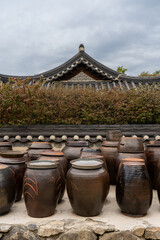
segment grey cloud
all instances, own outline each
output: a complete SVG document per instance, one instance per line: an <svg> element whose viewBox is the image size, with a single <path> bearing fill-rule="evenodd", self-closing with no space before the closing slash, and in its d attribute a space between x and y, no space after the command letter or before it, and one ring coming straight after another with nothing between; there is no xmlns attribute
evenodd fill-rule
<svg viewBox="0 0 160 240"><path fill-rule="evenodd" d="M25 1L17 0L7 0L5 1L0 1L0 8L1 12L0 17L0 73L20 75L27 75L36 74L50 69L59 65L77 53L79 44L84 43L86 48L86 52L96 59L109 67L116 69L118 65L122 65L128 69L127 74L132 75L136 75L144 70L152 72L160 68L159 64L160 60L160 49L159 45L160 33L160 0L136 0L132 1L124 0L93 0L95 1L87 0L76 1L70 0L59 0L58 2L51 0L29 0Z"/></svg>

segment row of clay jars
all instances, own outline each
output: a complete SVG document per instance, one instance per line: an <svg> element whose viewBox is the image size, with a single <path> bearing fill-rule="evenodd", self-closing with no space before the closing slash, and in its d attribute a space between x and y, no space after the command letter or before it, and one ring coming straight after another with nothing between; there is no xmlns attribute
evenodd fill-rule
<svg viewBox="0 0 160 240"><path fill-rule="evenodd" d="M71 161L72 165L67 174L67 191L69 199L70 202L74 212L78 215L86 217L96 216L96 215L100 214L109 191L109 176L107 172L102 166L102 161L92 160L86 161L86 159L79 159L77 160Z"/></svg>
<svg viewBox="0 0 160 240"><path fill-rule="evenodd" d="M61 176L56 163L52 161L46 161L48 160L43 161L38 160L34 161L31 161L31 162L27 164L27 169L25 173L24 180L23 189L24 199L27 211L29 216L37 218L47 217L50 216L55 213L55 211L60 195L60 184L61 184L60 180Z"/></svg>
<svg viewBox="0 0 160 240"><path fill-rule="evenodd" d="M146 165L144 159L127 158L122 160L119 169L117 177L116 192L116 199L119 206L122 212L123 213L127 215L138 217L146 215L149 208L150 208L152 201L152 188L149 176Z"/></svg>
<svg viewBox="0 0 160 240"><path fill-rule="evenodd" d="M9 167L12 172L13 176L16 186L16 194L15 201L17 201L21 200L22 192L23 178L26 168L26 164L24 158L24 154L23 152L13 151L3 151L5 152L0 152L0 163L9 166Z"/></svg>

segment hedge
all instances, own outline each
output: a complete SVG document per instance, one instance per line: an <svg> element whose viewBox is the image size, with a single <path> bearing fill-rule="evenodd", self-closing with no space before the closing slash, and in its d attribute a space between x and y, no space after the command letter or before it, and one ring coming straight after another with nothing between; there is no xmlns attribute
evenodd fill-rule
<svg viewBox="0 0 160 240"><path fill-rule="evenodd" d="M4 84L0 87L0 126L9 125L21 125L44 124L149 124L160 123L160 87L150 86L141 87L137 90L134 89L123 91L118 88L116 88L110 91L104 90L100 91L96 91L90 88L86 89L77 88L73 89L67 89L60 87L45 89L47 88L40 88L40 85L34 85L30 86L22 81L12 85Z"/></svg>

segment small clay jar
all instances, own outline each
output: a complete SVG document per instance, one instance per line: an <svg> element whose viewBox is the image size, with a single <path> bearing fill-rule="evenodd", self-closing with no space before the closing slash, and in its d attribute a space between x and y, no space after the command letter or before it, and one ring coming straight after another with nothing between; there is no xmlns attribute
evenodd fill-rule
<svg viewBox="0 0 160 240"><path fill-rule="evenodd" d="M0 152L5 151L12 150L12 144L9 142L0 142Z"/></svg>
<svg viewBox="0 0 160 240"><path fill-rule="evenodd" d="M63 168L62 162L59 158L50 156L41 156L40 159L42 161L52 161L57 165L60 176L59 181L60 195L58 199L58 203L60 203L62 200L64 195L65 189L65 174Z"/></svg>
<svg viewBox="0 0 160 240"><path fill-rule="evenodd" d="M80 150L83 148L87 148L87 149L91 148L89 146L89 142L85 141L69 141L65 144L67 145L62 149L62 151L64 154L68 162L68 165L70 161L75 159L79 158L80 152Z"/></svg>
<svg viewBox="0 0 160 240"><path fill-rule="evenodd" d="M15 151L9 151L5 152L0 152L0 163L8 165L12 171L16 185L16 194L15 201L20 201L21 199L22 193L23 179L26 168L26 166L24 158L24 154L23 152Z"/></svg>
<svg viewBox="0 0 160 240"><path fill-rule="evenodd" d="M46 150L50 150L52 149L52 145L48 142L32 142L29 147L28 150L27 149L29 155L31 159L31 161L33 160L37 160L39 157L41 152Z"/></svg>
<svg viewBox="0 0 160 240"><path fill-rule="evenodd" d="M82 159L75 161L72 162L72 166L69 170L67 174L67 191L70 203L75 213L80 216L89 217L99 215L103 207L105 200L109 191L109 176L106 170L102 167L102 163L98 161L94 160L90 161L86 161Z"/></svg>
<svg viewBox="0 0 160 240"><path fill-rule="evenodd" d="M158 167L160 163L160 143L158 142L154 142L151 144L147 144L146 147L145 152L147 160L147 164L148 172L149 173L152 185L153 190L154 189L157 189L157 184L159 172L159 167Z"/></svg>
<svg viewBox="0 0 160 240"><path fill-rule="evenodd" d="M57 204L57 202L59 195L59 189L57 184L59 177L59 172L56 164L52 161L41 161L35 160L37 161L31 161L31 162L27 164L27 169L24 178L23 191L25 204L27 209L28 215L32 217L38 218L47 217L52 215L55 213L55 209Z"/></svg>
<svg viewBox="0 0 160 240"><path fill-rule="evenodd" d="M12 171L11 170L7 165L1 164L0 165L0 215L2 215L7 214L10 210L15 200L15 194L16 190L15 183L13 177Z"/></svg>
<svg viewBox="0 0 160 240"><path fill-rule="evenodd" d="M149 208L150 208L152 201L152 189L150 179L148 173L147 168L144 162L136 162L132 161L134 162L122 162L121 165L120 170L117 177L116 192L116 196L117 202L122 212L123 213L130 216L139 217L146 215Z"/></svg>
<svg viewBox="0 0 160 240"><path fill-rule="evenodd" d="M102 155L90 155L85 157L79 158L81 159L85 160L83 159L90 160L101 160L102 161L102 165L106 170L108 173L108 170L106 162L105 163L104 159Z"/></svg>
<svg viewBox="0 0 160 240"><path fill-rule="evenodd" d="M68 162L66 158L67 157L65 157L63 152L55 151L44 151L40 153L39 161L40 159L41 161L41 157L45 157L58 158L60 161L62 165L65 175L65 177L68 169Z"/></svg>
<svg viewBox="0 0 160 240"><path fill-rule="evenodd" d="M117 150L118 142L116 141L104 141L101 146L100 148L102 156L103 156L105 161L107 165L108 170L110 178L110 183L111 185L115 185L116 183L116 178L115 165L115 161L117 154Z"/></svg>
<svg viewBox="0 0 160 240"><path fill-rule="evenodd" d="M88 148L90 149L82 148L80 152L79 158L83 158L90 155L102 155L100 149L94 149Z"/></svg>

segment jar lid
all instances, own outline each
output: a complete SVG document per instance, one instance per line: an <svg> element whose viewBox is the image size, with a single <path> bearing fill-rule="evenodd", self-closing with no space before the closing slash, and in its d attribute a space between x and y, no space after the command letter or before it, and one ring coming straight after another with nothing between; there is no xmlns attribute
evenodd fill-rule
<svg viewBox="0 0 160 240"><path fill-rule="evenodd" d="M144 166L146 164L143 162L122 162L122 165L133 166Z"/></svg>
<svg viewBox="0 0 160 240"><path fill-rule="evenodd" d="M85 141L68 141L66 145L66 146L73 147L89 147L89 142Z"/></svg>
<svg viewBox="0 0 160 240"><path fill-rule="evenodd" d="M108 147L116 147L117 149L118 145L118 141L103 141L101 146Z"/></svg>
<svg viewBox="0 0 160 240"><path fill-rule="evenodd" d="M93 169L97 169L102 167L103 161L98 159L91 160L87 159L78 159L71 161L71 163L73 168L82 169L88 170Z"/></svg>
<svg viewBox="0 0 160 240"><path fill-rule="evenodd" d="M2 170L8 168L8 166L4 164L0 164L0 170Z"/></svg>
<svg viewBox="0 0 160 240"><path fill-rule="evenodd" d="M0 146L11 146L13 145L9 142L0 142Z"/></svg>
<svg viewBox="0 0 160 240"><path fill-rule="evenodd" d="M125 158L121 160L123 161L121 162L126 162L124 161L129 162L140 162L144 163L146 161L144 159L134 158Z"/></svg>
<svg viewBox="0 0 160 240"><path fill-rule="evenodd" d="M29 147L29 149L38 149L36 148L41 149L52 149L52 147L50 143L48 142L32 142Z"/></svg>
<svg viewBox="0 0 160 240"><path fill-rule="evenodd" d="M100 149L90 149L92 148L88 149L82 148L81 151L84 152L89 152L93 153L91 152L96 153L101 153Z"/></svg>
<svg viewBox="0 0 160 240"><path fill-rule="evenodd" d="M102 159L103 160L104 159L102 155L87 155L89 156L85 156L80 159Z"/></svg>
<svg viewBox="0 0 160 240"><path fill-rule="evenodd" d="M64 153L63 152L53 151L44 151L40 153L40 155L45 156L58 157L63 157L64 155Z"/></svg>
<svg viewBox="0 0 160 240"><path fill-rule="evenodd" d="M4 157L5 158L22 158L24 156L24 152L19 151L15 151L9 150L10 151L0 152L0 156Z"/></svg>
<svg viewBox="0 0 160 240"><path fill-rule="evenodd" d="M57 168L57 164L52 161L47 160L45 161L46 160L40 161L42 160L35 160L37 161L32 161L28 163L27 164L27 168L32 169L48 169Z"/></svg>

